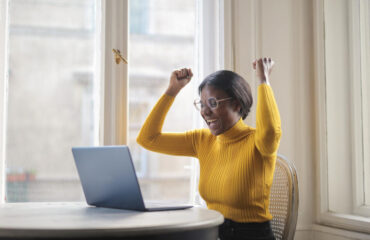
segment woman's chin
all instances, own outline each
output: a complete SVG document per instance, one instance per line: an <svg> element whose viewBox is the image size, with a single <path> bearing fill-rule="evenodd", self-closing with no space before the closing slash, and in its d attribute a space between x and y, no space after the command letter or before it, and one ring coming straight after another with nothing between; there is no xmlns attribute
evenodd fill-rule
<svg viewBox="0 0 370 240"><path fill-rule="evenodd" d="M223 131L219 128L213 129L215 128L209 128L212 134L212 135L216 136L221 134L222 132Z"/></svg>
<svg viewBox="0 0 370 240"><path fill-rule="evenodd" d="M208 127L213 135L216 136L222 133L223 131L222 125L220 121L214 121L214 122L208 125Z"/></svg>

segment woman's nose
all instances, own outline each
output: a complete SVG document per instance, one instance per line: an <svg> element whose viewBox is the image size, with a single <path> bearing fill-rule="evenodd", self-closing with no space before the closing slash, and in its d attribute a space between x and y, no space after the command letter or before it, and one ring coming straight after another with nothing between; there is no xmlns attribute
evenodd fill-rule
<svg viewBox="0 0 370 240"><path fill-rule="evenodd" d="M212 114L212 110L207 106L203 106L202 111L201 109L201 114L204 115L208 116Z"/></svg>

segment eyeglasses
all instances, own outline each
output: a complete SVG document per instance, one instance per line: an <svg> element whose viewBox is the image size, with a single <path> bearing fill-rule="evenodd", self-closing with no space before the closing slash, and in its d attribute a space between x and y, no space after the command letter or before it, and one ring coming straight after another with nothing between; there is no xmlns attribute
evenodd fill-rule
<svg viewBox="0 0 370 240"><path fill-rule="evenodd" d="M208 97L207 103L206 101L208 107L213 110L218 108L220 102L225 102L223 101L231 100L232 98L232 97L221 99L219 99L219 100L213 97L209 98ZM199 111L201 111L205 106L201 100L200 99L196 99L195 101L194 99L194 104L195 108Z"/></svg>

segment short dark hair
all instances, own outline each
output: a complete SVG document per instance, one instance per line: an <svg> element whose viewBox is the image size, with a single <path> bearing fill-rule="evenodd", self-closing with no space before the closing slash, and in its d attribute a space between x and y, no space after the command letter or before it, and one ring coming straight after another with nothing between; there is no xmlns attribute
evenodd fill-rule
<svg viewBox="0 0 370 240"><path fill-rule="evenodd" d="M251 105L252 107L253 102L250 85L245 81L243 77L232 71L226 70L221 70L213 73L207 76L202 82L199 86L198 90L200 95L204 86L209 85L221 90L225 91L227 95L238 101L241 107L240 112L239 113L243 120L247 117L250 111Z"/></svg>

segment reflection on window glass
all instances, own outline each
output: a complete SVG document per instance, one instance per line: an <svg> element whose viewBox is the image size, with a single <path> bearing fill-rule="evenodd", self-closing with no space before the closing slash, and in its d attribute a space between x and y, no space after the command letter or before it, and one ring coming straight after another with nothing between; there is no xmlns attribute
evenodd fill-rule
<svg viewBox="0 0 370 240"><path fill-rule="evenodd" d="M95 25L95 0L70 1L66 0L35 0L31 1L23 0L11 0L9 4L9 82L6 157L7 175L7 202L34 201L79 201L84 199L71 152L71 146L91 145L95 144L94 121L93 112L95 104L98 99L93 99L94 83Z"/></svg>
<svg viewBox="0 0 370 240"><path fill-rule="evenodd" d="M136 170L140 177L140 182L145 199L167 199L183 201L189 201L190 181L190 172L189 167L191 159L184 157L177 157L153 153L142 148L136 142L136 138L143 122L156 102L163 93L168 85L170 75L173 70L184 67L193 67L194 49L195 1L183 0L160 0L156 1L142 0L130 1L130 51L129 55L130 63L129 75L130 81L129 90L129 117L129 143L135 163ZM163 131L184 131L192 129L192 115L194 111L192 103L193 95L193 87L190 83L177 97L166 119Z"/></svg>

